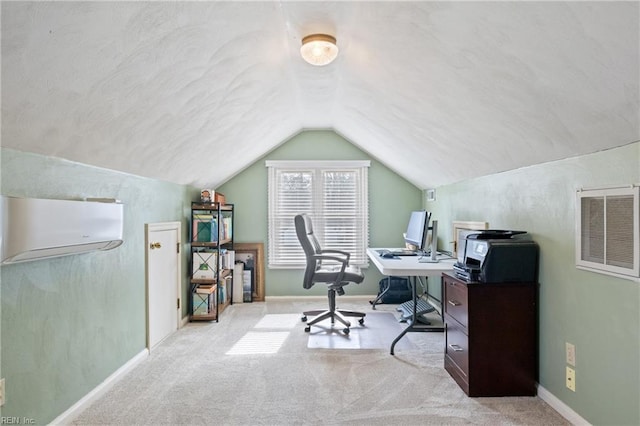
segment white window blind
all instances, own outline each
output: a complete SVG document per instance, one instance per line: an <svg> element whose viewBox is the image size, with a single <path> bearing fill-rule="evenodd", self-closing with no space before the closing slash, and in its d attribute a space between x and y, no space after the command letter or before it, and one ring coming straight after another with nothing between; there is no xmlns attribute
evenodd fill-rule
<svg viewBox="0 0 640 426"><path fill-rule="evenodd" d="M640 214L639 187L634 187L591 190L578 191L577 200L576 265L581 268L598 272L602 272L624 277L640 277Z"/></svg>
<svg viewBox="0 0 640 426"><path fill-rule="evenodd" d="M343 250L351 253L351 264L367 266L366 249L368 245L368 173L369 161L267 161L265 165L269 168L268 189L269 195L268 264L270 268L301 268L306 264L305 257L295 232L294 217L300 213L308 213L312 220L316 237L323 248Z"/></svg>

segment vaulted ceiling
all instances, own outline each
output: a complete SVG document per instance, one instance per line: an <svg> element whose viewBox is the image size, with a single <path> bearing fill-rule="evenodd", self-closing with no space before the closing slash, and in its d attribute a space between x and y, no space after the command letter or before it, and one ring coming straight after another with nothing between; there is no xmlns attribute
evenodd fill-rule
<svg viewBox="0 0 640 426"><path fill-rule="evenodd" d="M213 188L303 129L331 128L421 188L435 187L469 178L625 145L639 140L640 3L633 2L205 2L2 2L2 146L37 153L173 182ZM335 62L323 68L304 63L299 53L302 36L319 32L335 35L341 52Z"/></svg>

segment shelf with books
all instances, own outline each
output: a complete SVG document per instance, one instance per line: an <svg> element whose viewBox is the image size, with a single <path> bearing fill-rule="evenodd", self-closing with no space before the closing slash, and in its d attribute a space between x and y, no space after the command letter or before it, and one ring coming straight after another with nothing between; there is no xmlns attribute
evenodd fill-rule
<svg viewBox="0 0 640 426"><path fill-rule="evenodd" d="M232 243L233 238L227 238L220 241L221 242L215 241L192 241L192 243L191 243L193 247L205 247L216 248L219 246L224 246L230 243Z"/></svg>
<svg viewBox="0 0 640 426"><path fill-rule="evenodd" d="M195 321L218 321L220 314L231 302L233 278L233 266L235 262L233 246L233 221L234 207L230 204L221 204L216 202L206 203L198 202L191 205L191 235L190 248L191 254L190 265L191 303L190 320Z"/></svg>
<svg viewBox="0 0 640 426"><path fill-rule="evenodd" d="M215 295L217 291L217 285L213 284L210 285L204 284L195 287L192 293L192 304L191 309L192 311L191 320L206 320L208 321L216 319L218 314L217 303Z"/></svg>

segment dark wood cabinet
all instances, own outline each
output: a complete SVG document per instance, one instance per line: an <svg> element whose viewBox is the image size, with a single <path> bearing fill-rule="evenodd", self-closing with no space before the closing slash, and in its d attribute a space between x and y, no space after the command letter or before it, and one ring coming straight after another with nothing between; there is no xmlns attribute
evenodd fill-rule
<svg viewBox="0 0 640 426"><path fill-rule="evenodd" d="M446 272L443 276L444 298L444 317L446 325L445 358L445 368L467 395L472 397L489 396L536 396L538 354L537 317L537 283L492 283L466 282Z"/></svg>

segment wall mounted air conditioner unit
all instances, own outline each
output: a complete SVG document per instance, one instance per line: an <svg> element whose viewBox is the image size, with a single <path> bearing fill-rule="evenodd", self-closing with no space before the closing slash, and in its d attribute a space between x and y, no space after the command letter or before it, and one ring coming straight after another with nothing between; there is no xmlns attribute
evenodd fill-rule
<svg viewBox="0 0 640 426"><path fill-rule="evenodd" d="M1 244L0 263L7 264L84 253L97 250L108 250L120 246L123 242L123 205L115 200L87 201L17 198L10 197L0 197Z"/></svg>

